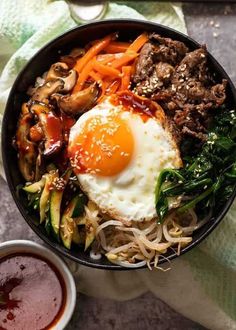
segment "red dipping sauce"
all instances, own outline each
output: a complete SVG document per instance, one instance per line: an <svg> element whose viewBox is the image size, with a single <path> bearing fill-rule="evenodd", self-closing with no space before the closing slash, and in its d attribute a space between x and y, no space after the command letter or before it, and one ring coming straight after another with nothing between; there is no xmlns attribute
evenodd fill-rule
<svg viewBox="0 0 236 330"><path fill-rule="evenodd" d="M0 258L0 330L36 330L49 329L58 322L61 316L65 307L66 297L65 284L58 270L46 260L42 259L36 255L28 254L16 254Z"/></svg>

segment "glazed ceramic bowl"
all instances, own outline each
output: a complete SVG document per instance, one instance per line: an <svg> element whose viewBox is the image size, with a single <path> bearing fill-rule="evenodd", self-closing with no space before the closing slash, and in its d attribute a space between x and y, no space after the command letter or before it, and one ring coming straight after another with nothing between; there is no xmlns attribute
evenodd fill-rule
<svg viewBox="0 0 236 330"><path fill-rule="evenodd" d="M96 22L80 26L64 34L53 40L36 53L36 54L27 64L18 76L12 88L7 104L3 121L2 138L2 146L4 166L7 180L10 190L19 209L26 221L37 234L39 236L56 251L84 265L111 270L122 270L127 269L116 265L112 264L105 258L98 260L94 260L90 258L89 253L77 247L73 248L69 251L60 244L47 236L44 226L38 225L38 219L28 210L26 202L23 197L17 194L17 186L24 182L17 165L17 154L12 145L12 138L15 134L17 122L21 107L22 102L26 100L26 92L29 86L35 82L36 77L41 76L49 67L53 63L57 62L61 54L67 54L74 47L80 45L84 45L92 40L100 38L109 33L119 31L120 39L125 41L138 36L141 32L146 31L155 32L164 37L169 37L183 42L192 50L199 48L199 44L188 36L167 27L145 21L133 20L112 20ZM193 233L193 240L189 245L181 250L181 254L190 250L206 237L207 237L222 219L232 203L236 193L234 193L222 210L210 221L201 228ZM236 101L236 91L229 77L221 66L212 55L208 53L208 62L210 67L216 74L216 80L221 81L223 78L228 80L227 97L230 107L235 107ZM176 258L177 254L170 250L165 256L171 259ZM160 258L159 264L163 263L166 259Z"/></svg>
<svg viewBox="0 0 236 330"><path fill-rule="evenodd" d="M73 314L76 302L76 289L74 279L70 271L64 261L60 258L53 252L49 249L37 243L31 241L25 240L12 240L0 244L0 259L11 255L25 253L34 255L49 261L50 265L51 263L59 273L63 280L65 285L65 291L66 295L65 304L62 314L60 317L52 327L52 330L63 330L66 326L70 320Z"/></svg>

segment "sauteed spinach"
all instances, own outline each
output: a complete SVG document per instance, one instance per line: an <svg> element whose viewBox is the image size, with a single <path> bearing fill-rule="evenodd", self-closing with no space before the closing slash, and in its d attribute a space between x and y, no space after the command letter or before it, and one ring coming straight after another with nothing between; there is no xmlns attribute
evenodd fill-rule
<svg viewBox="0 0 236 330"><path fill-rule="evenodd" d="M174 197L179 196L181 201L176 212L180 214L194 207L200 220L208 214L215 213L225 204L233 192L235 187L236 179L236 110L227 111L226 109L222 108L215 117L208 135L208 139L204 144L198 156L184 157L184 167L178 170L168 169L164 169L160 174L157 180L155 193L156 203L156 209L158 216L158 221L162 223L170 208L170 197Z"/></svg>

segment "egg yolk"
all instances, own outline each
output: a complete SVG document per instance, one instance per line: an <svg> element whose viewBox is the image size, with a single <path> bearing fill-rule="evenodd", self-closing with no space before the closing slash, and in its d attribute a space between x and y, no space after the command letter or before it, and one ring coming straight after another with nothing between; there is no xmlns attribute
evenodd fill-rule
<svg viewBox="0 0 236 330"><path fill-rule="evenodd" d="M130 128L127 122L118 114L115 115L105 116L98 115L88 119L83 125L82 129L73 141L69 145L69 155L71 162L76 174L85 173L89 173L104 176L113 176L123 171L131 161L134 148L134 139Z"/></svg>

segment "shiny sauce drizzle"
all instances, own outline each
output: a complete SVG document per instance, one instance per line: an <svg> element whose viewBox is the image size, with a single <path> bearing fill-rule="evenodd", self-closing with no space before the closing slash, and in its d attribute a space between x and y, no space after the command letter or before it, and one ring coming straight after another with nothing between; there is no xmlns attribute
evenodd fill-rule
<svg viewBox="0 0 236 330"><path fill-rule="evenodd" d="M125 109L139 114L144 122L145 122L151 117L158 117L163 115L163 110L160 105L159 105L155 102L147 98L142 97L135 94L129 91L122 91L124 92L119 92L111 97L111 101L115 106L122 105Z"/></svg>
<svg viewBox="0 0 236 330"><path fill-rule="evenodd" d="M66 293L64 281L56 268L47 261L35 255L29 254L17 254L0 258L0 330L11 330L16 329L21 330L35 330L50 329L60 318L64 309L66 301Z"/></svg>

